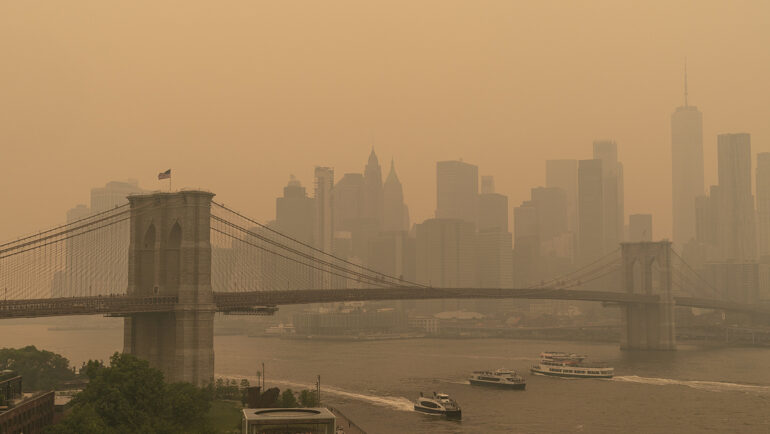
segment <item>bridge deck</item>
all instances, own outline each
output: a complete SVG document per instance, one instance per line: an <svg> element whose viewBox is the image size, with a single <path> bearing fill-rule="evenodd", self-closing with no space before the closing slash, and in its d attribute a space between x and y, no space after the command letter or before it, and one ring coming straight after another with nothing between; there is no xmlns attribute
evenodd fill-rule
<svg viewBox="0 0 770 434"><path fill-rule="evenodd" d="M397 288L301 290L288 290L237 292L219 292L214 294L215 302L219 309L233 309L244 306L255 305L283 305L359 301L454 299L536 299L555 300L596 301L616 303L655 303L659 301L659 296L597 291L556 289L531 289L479 288L443 288L395 287Z"/></svg>
<svg viewBox="0 0 770 434"><path fill-rule="evenodd" d="M525 299L591 301L625 304L646 304L659 302L659 296L600 291L557 289L441 288L398 287L383 289L349 289L256 291L242 292L214 292L216 310L222 312L247 312L259 306L273 306L301 304L361 301L460 299ZM57 298L0 301L0 318L25 318L49 316L92 315L96 314L115 315L149 312L166 312L173 311L179 300L174 296L136 297L120 295L114 296ZM770 306L688 297L675 297L675 303L680 306L722 310L753 314L770 315Z"/></svg>

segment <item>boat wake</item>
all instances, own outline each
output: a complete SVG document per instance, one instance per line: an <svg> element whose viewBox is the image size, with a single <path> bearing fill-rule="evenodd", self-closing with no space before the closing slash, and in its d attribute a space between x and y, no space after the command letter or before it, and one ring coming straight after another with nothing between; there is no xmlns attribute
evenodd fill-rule
<svg viewBox="0 0 770 434"><path fill-rule="evenodd" d="M716 392L734 391L758 394L770 394L770 386L744 384L736 383L689 380L680 380L650 377L630 376L617 376L607 381L615 381L632 383L656 385L660 386L677 385L689 387L695 389Z"/></svg>
<svg viewBox="0 0 770 434"><path fill-rule="evenodd" d="M322 395L327 394L369 403L375 405L401 411L413 411L414 403L405 397L391 396L381 396L356 393L325 385L322 385ZM273 383L288 386L299 389L304 389L315 390L315 384L306 384L283 380L275 380L271 379L268 383ZM225 376L229 378L247 379L251 382L256 382L258 378L245 376L229 376Z"/></svg>

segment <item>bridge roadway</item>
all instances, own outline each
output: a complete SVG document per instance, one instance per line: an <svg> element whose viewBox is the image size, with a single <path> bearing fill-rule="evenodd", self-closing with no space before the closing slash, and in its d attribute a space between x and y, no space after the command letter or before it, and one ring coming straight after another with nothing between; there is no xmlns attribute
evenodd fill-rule
<svg viewBox="0 0 770 434"><path fill-rule="evenodd" d="M252 291L244 292L214 292L216 311L225 313L270 314L274 309L264 307L301 304L361 301L459 299L523 299L593 301L615 304L654 304L660 301L659 296L617 292L542 288L532 289L395 287L389 288L355 289L322 289ZM0 301L0 319L100 314L118 316L138 313L169 312L178 309L178 296L160 296L132 297L124 295L113 295ZM770 306L688 297L674 297L677 306L722 310L770 316Z"/></svg>

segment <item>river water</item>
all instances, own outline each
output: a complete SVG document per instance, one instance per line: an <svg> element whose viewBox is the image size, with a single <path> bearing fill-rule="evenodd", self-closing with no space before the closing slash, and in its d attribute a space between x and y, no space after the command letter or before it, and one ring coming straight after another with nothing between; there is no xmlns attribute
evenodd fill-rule
<svg viewBox="0 0 770 434"><path fill-rule="evenodd" d="M246 377L253 379L260 363L265 362L268 387L313 388L316 376L321 374L323 402L337 407L369 433L770 433L770 350L758 348L714 348L680 345L677 352L624 352L614 344L492 339L457 340L425 339L366 342L308 341L239 336L216 336L216 376ZM0 347L31 345L61 353L77 365L90 358L105 359L122 347L122 322L118 319L102 319L98 330L50 331L49 325L31 321L0 322ZM528 375L528 369L541 351L586 352L592 359L610 362L615 368L616 378L609 380L562 379ZM468 385L466 378L471 370L507 367L527 373L527 390L523 392L491 389ZM449 392L463 407L463 421L455 422L413 412L411 401L421 392Z"/></svg>

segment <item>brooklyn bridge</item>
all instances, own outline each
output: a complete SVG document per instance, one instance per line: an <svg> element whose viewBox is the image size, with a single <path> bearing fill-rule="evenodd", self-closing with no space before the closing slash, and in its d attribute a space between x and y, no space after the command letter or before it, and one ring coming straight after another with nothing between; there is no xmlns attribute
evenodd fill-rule
<svg viewBox="0 0 770 434"><path fill-rule="evenodd" d="M681 258L667 242L622 243L617 250L556 279L523 288L438 288L387 275L301 242L213 200L214 193L194 190L131 196L125 205L0 244L0 319L79 315L124 316L124 352L136 354L162 370L171 381L186 381L201 385L212 381L214 370L214 313L270 315L282 305L358 301L454 299L527 299L593 301L621 308L621 348L639 350L672 350L676 348L674 310L676 306L716 309L769 317L770 308L728 300Z"/></svg>

